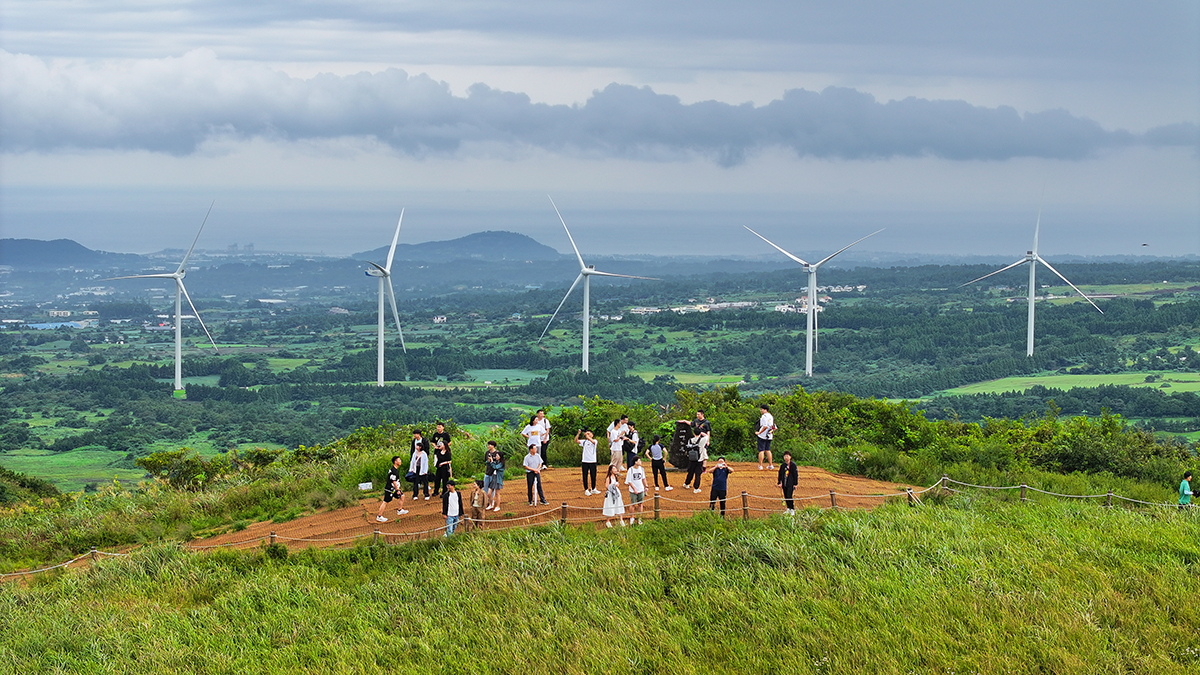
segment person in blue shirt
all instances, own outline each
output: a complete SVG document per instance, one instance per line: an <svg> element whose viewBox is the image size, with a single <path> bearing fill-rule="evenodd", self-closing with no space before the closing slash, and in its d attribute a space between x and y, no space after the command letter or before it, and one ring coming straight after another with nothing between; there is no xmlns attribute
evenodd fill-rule
<svg viewBox="0 0 1200 675"><path fill-rule="evenodd" d="M1179 488L1179 507L1182 511L1191 505L1191 499L1193 492L1190 487L1190 480L1193 475L1191 471L1186 471Z"/></svg>
<svg viewBox="0 0 1200 675"><path fill-rule="evenodd" d="M729 475L734 470L726 464L725 457L719 457L715 466L704 471L712 473L712 483L710 493L710 511L714 509L717 500L719 499L720 503L720 511L723 518L726 512L727 480Z"/></svg>

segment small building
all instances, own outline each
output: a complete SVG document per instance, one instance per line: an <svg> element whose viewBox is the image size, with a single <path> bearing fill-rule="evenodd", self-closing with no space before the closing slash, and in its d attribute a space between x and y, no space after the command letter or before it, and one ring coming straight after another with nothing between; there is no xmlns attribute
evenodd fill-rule
<svg viewBox="0 0 1200 675"><path fill-rule="evenodd" d="M438 315L434 316L432 320L434 324L445 324L447 321L447 317L444 315Z"/></svg>

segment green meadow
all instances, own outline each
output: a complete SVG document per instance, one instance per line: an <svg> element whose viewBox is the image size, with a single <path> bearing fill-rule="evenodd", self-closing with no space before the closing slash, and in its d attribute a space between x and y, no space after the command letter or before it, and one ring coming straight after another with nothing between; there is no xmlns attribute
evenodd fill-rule
<svg viewBox="0 0 1200 675"><path fill-rule="evenodd" d="M1066 390L1077 387L1095 387L1103 385L1123 385L1154 388L1158 388L1168 392L1200 392L1200 373L1159 372L1134 372L1110 374L1083 375L1069 374L1050 374L1033 376L1011 377L971 384L943 391L940 395L964 395L986 393L1000 393L1012 391L1025 391L1036 385ZM1147 381L1148 376L1154 376L1154 381Z"/></svg>

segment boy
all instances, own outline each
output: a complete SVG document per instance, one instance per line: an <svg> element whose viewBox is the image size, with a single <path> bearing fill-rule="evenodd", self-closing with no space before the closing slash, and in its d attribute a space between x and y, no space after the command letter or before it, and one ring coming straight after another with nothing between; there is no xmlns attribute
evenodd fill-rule
<svg viewBox="0 0 1200 675"><path fill-rule="evenodd" d="M395 497L399 499L397 515L403 515L409 512L403 508L404 498L404 490L401 484L401 477L400 470L401 456L392 456L392 468L388 471L386 476L382 502L380 503L377 515L377 522L386 522L389 520L382 514L387 506Z"/></svg>
<svg viewBox="0 0 1200 675"><path fill-rule="evenodd" d="M630 493L631 513L630 524L643 523L642 516L646 489L644 469L641 464L640 457L635 456L627 473L625 482L629 487Z"/></svg>
<svg viewBox="0 0 1200 675"><path fill-rule="evenodd" d="M455 481L451 480L447 484L446 489L442 497L442 513L446 518L446 529L444 536L449 536L454 534L457 525L463 513L463 505L460 493L456 490Z"/></svg>
<svg viewBox="0 0 1200 675"><path fill-rule="evenodd" d="M771 448L771 442L773 438L773 433L777 428L774 423L773 415L770 413L768 405L764 403L760 407L761 417L760 415L759 426L756 432L759 470L763 470L764 453L768 464L768 469L774 469Z"/></svg>

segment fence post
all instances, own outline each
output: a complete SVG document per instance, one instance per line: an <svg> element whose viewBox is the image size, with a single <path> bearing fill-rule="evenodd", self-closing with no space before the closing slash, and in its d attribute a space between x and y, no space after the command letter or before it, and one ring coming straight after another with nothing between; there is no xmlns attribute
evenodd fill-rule
<svg viewBox="0 0 1200 675"><path fill-rule="evenodd" d="M271 530L270 535L270 544L273 545L276 543L276 532Z"/></svg>
<svg viewBox="0 0 1200 675"><path fill-rule="evenodd" d="M916 506L916 498L914 493L911 487L907 487L906 490L908 499L908 503L910 507Z"/></svg>
<svg viewBox="0 0 1200 675"><path fill-rule="evenodd" d="M836 494L833 490L830 490L831 509L832 508L837 510Z"/></svg>
<svg viewBox="0 0 1200 675"><path fill-rule="evenodd" d="M371 545L377 545L379 540L380 530L377 528L375 528L373 534L373 544Z"/></svg>
<svg viewBox="0 0 1200 675"><path fill-rule="evenodd" d="M1110 488L1107 493L1106 508L1112 508L1112 503L1113 493Z"/></svg>
<svg viewBox="0 0 1200 675"><path fill-rule="evenodd" d="M748 494L746 491L742 491L741 494L742 504L743 520L749 520Z"/></svg>
<svg viewBox="0 0 1200 675"><path fill-rule="evenodd" d="M1023 503L1027 501L1026 496L1026 490L1027 486L1024 482L1020 486L1020 499Z"/></svg>
<svg viewBox="0 0 1200 675"><path fill-rule="evenodd" d="M95 546L90 547L90 555L91 561L93 565L98 561L98 552Z"/></svg>
<svg viewBox="0 0 1200 675"><path fill-rule="evenodd" d="M939 496L945 496L948 488L948 475L943 474L940 482L939 489Z"/></svg>
<svg viewBox="0 0 1200 675"><path fill-rule="evenodd" d="M654 494L654 520L660 520L660 499L658 494Z"/></svg>
<svg viewBox="0 0 1200 675"><path fill-rule="evenodd" d="M565 525L567 518L567 511L568 505L566 502L562 502L561 509L560 524Z"/></svg>

